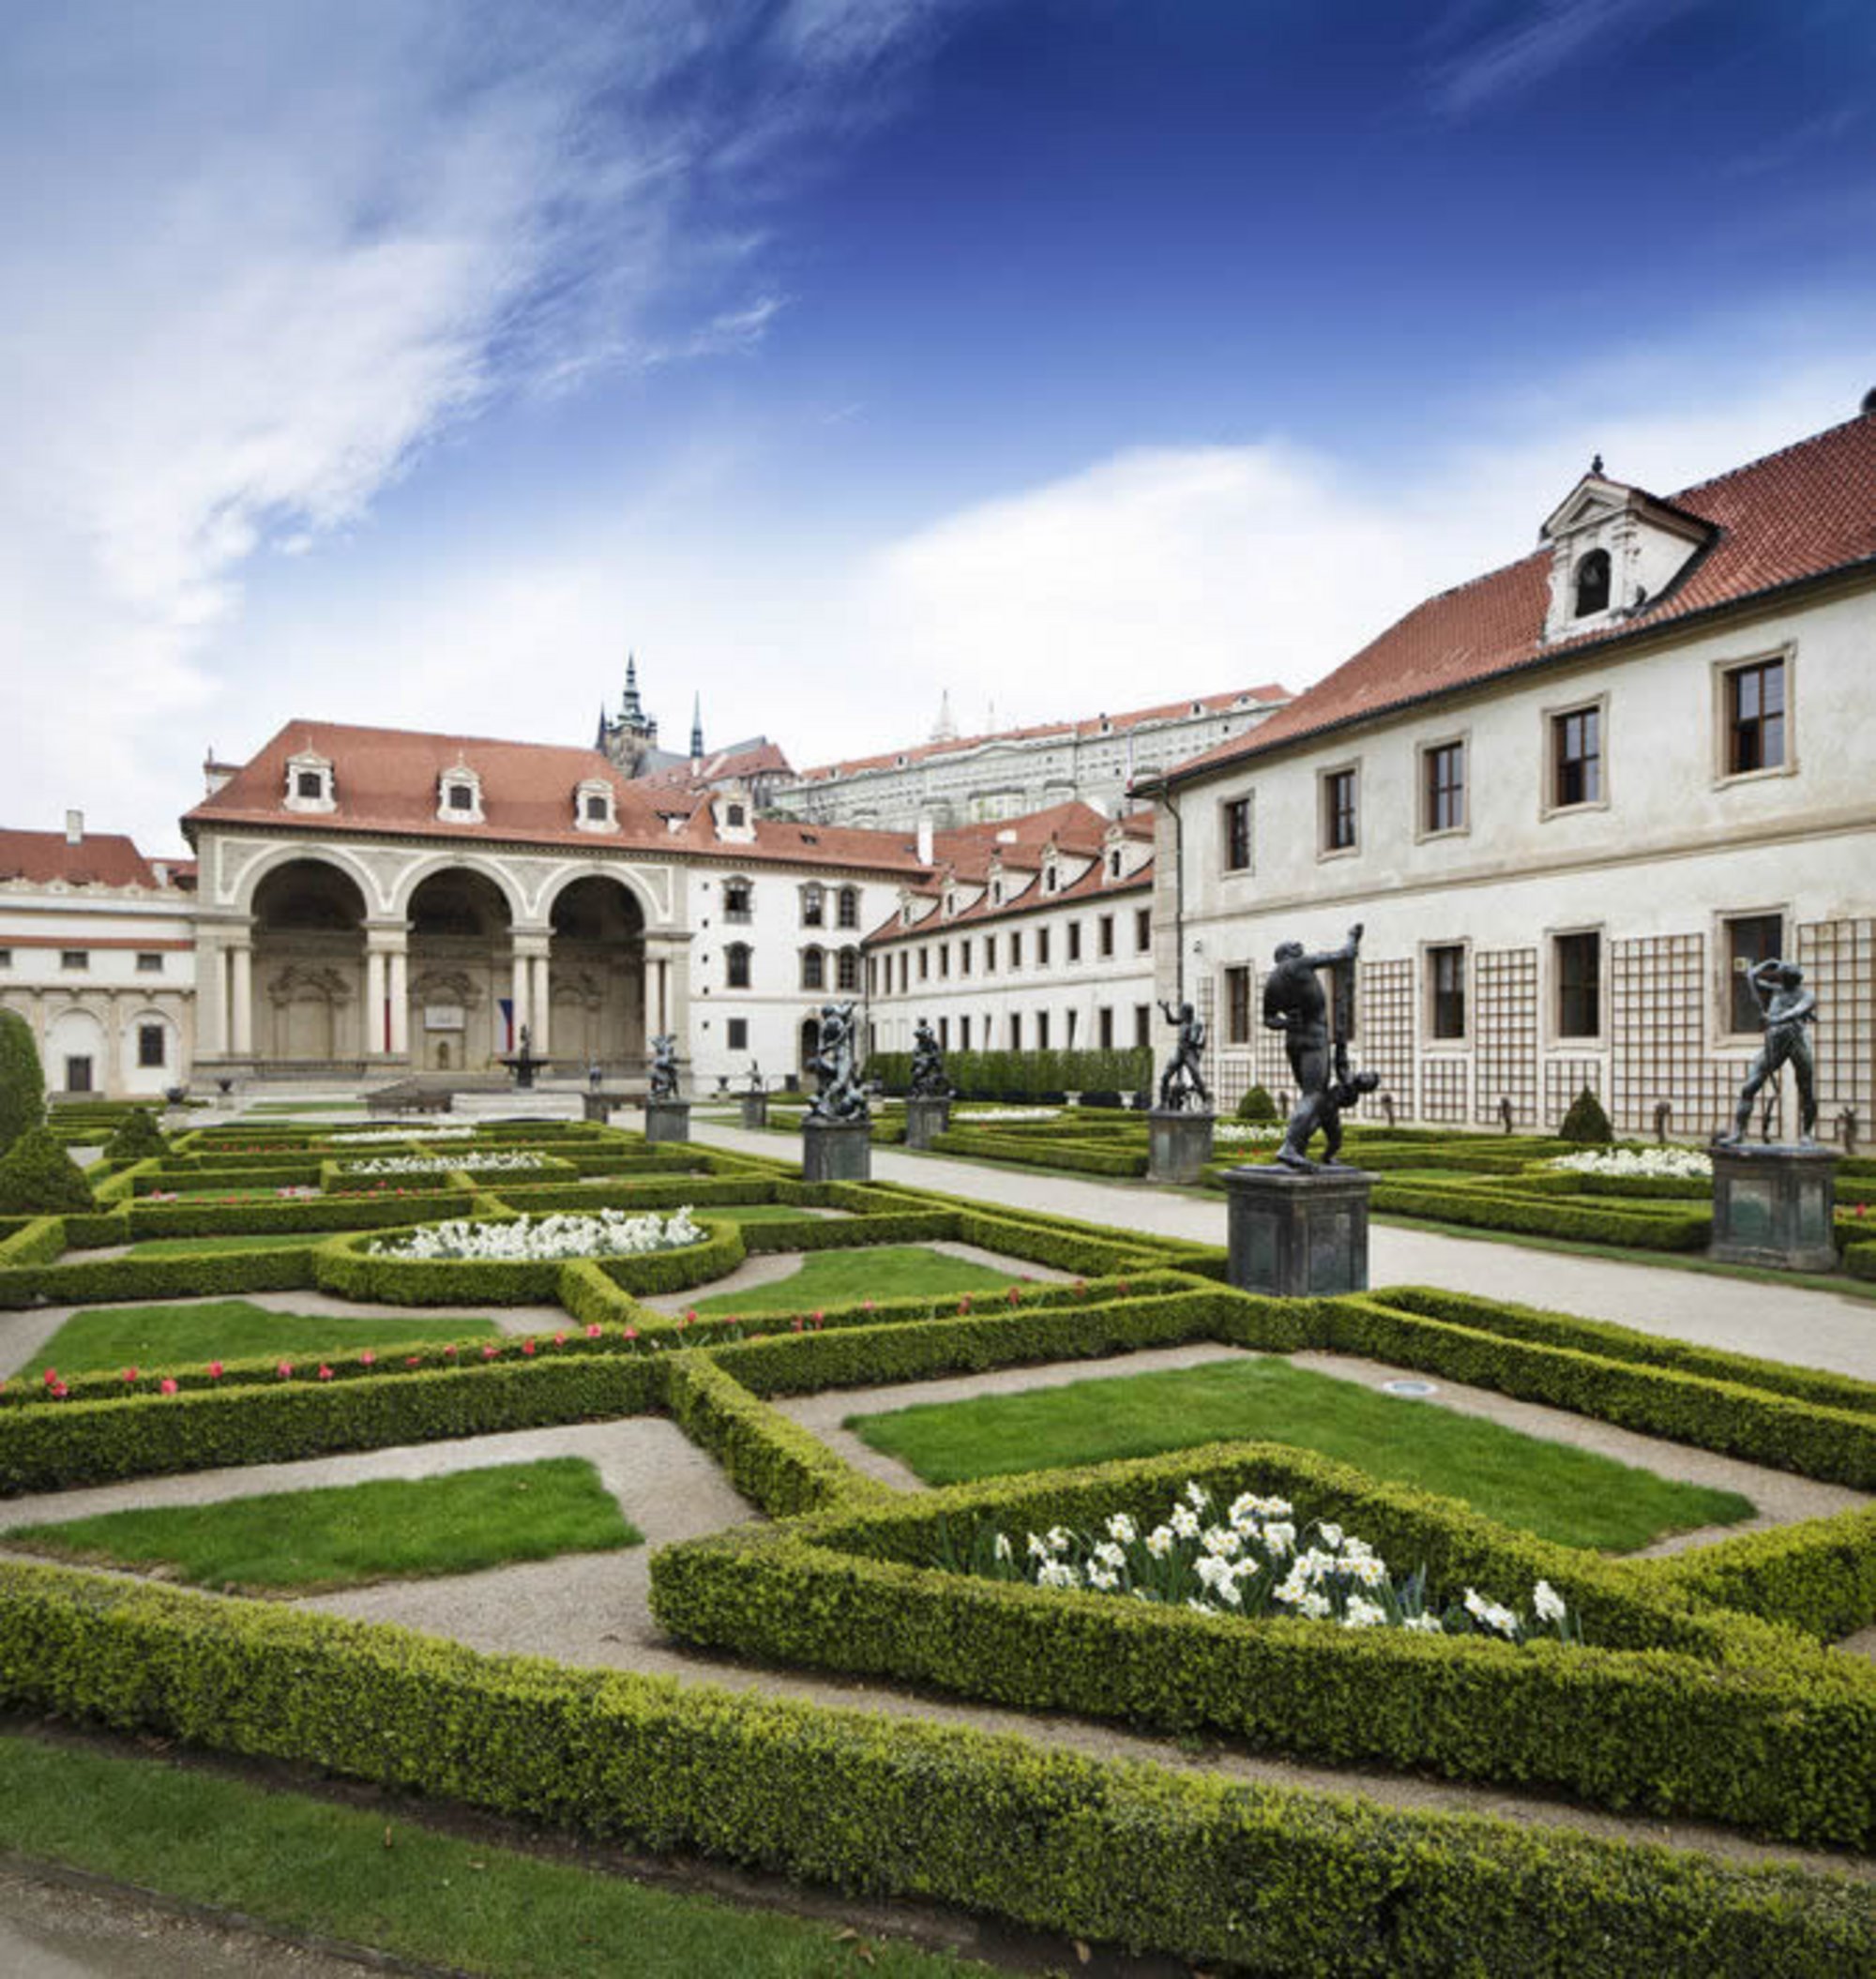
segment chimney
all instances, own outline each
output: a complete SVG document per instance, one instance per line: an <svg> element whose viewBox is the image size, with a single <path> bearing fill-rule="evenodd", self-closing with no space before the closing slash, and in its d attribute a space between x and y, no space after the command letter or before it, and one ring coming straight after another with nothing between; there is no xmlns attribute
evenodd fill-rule
<svg viewBox="0 0 1876 1979"><path fill-rule="evenodd" d="M65 829L66 842L69 845L76 846L82 843L83 838L83 812L79 809L68 809L66 813L66 825Z"/></svg>
<svg viewBox="0 0 1876 1979"><path fill-rule="evenodd" d="M929 816L921 816L918 820L916 829L916 858L921 865L929 867L933 863L934 854L933 823Z"/></svg>

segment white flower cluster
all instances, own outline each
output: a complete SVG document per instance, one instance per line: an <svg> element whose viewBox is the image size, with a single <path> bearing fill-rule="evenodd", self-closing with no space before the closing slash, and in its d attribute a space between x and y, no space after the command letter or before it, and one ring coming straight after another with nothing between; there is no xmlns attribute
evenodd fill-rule
<svg viewBox="0 0 1876 1979"><path fill-rule="evenodd" d="M1064 1110L1058 1107L1024 1107L1021 1108L998 1108L960 1110L953 1115L954 1121L974 1124L1020 1121L1034 1122L1057 1118Z"/></svg>
<svg viewBox="0 0 1876 1979"><path fill-rule="evenodd" d="M371 1255L401 1259L540 1261L597 1256L642 1255L683 1247L703 1241L706 1232L693 1221L688 1204L666 1216L652 1213L631 1216L615 1209L479 1223L456 1219L416 1229L402 1239L375 1241L369 1248Z"/></svg>
<svg viewBox="0 0 1876 1979"><path fill-rule="evenodd" d="M1712 1175L1711 1156L1694 1149L1661 1147L1642 1150L1621 1148L1589 1150L1553 1158L1548 1165L1556 1170L1604 1177L1650 1177L1671 1179L1702 1179Z"/></svg>
<svg viewBox="0 0 1876 1979"><path fill-rule="evenodd" d="M1287 1130L1282 1125L1226 1122L1214 1125L1215 1141L1233 1142L1269 1142L1282 1140Z"/></svg>
<svg viewBox="0 0 1876 1979"><path fill-rule="evenodd" d="M378 1144L394 1141L405 1143L416 1138L425 1142L471 1139L478 1132L475 1126L465 1125L423 1128L420 1133L409 1128L378 1128L329 1134L325 1138L332 1145Z"/></svg>
<svg viewBox="0 0 1876 1979"><path fill-rule="evenodd" d="M1129 1514L1114 1513L1097 1535L1056 1525L1044 1533L1030 1533L1021 1559L1009 1535L997 1531L985 1548L981 1535L968 1570L996 1579L1026 1580L1036 1587L1125 1594L1146 1602L1186 1606L1203 1613L1283 1614L1336 1623L1351 1631L1390 1626L1426 1633L1488 1633L1521 1642L1529 1632L1521 1615L1466 1588L1464 1599L1443 1614L1427 1603L1423 1572L1396 1579L1372 1547L1326 1520L1299 1530L1293 1505L1284 1499L1242 1492L1220 1516L1207 1489L1191 1481L1164 1521L1142 1534ZM1565 1602L1546 1581L1537 1582L1532 1601L1538 1622L1566 1641L1581 1640Z"/></svg>
<svg viewBox="0 0 1876 1979"><path fill-rule="evenodd" d="M437 1174L457 1171L469 1172L529 1171L545 1167L547 1158L538 1153L524 1151L506 1152L477 1151L453 1156L378 1156L348 1164L343 1172L350 1177Z"/></svg>

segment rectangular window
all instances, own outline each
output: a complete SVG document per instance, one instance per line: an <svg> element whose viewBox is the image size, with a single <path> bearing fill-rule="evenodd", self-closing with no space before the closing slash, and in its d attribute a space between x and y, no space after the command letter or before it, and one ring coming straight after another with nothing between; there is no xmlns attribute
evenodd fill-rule
<svg viewBox="0 0 1876 1979"><path fill-rule="evenodd" d="M849 887L841 890L838 898L838 924L840 929L856 929L859 925L859 895L856 889Z"/></svg>
<svg viewBox="0 0 1876 1979"><path fill-rule="evenodd" d="M1595 1038L1600 1036L1601 936L1596 931L1559 935L1554 942L1557 1035L1567 1038Z"/></svg>
<svg viewBox="0 0 1876 1979"><path fill-rule="evenodd" d="M1435 1040L1461 1040L1466 1035L1465 949L1458 944L1429 948L1427 955L1430 1009L1430 1033Z"/></svg>
<svg viewBox="0 0 1876 1979"><path fill-rule="evenodd" d="M726 1021L727 1049L739 1051L748 1050L749 1035L749 1020L741 1018L732 1018Z"/></svg>
<svg viewBox="0 0 1876 1979"><path fill-rule="evenodd" d="M89 962L88 951L63 951L61 955L61 969L69 972L83 972L88 970Z"/></svg>
<svg viewBox="0 0 1876 1979"><path fill-rule="evenodd" d="M1601 758L1600 708L1593 706L1552 717L1551 726L1552 741L1551 775L1553 808L1597 804L1601 799Z"/></svg>
<svg viewBox="0 0 1876 1979"><path fill-rule="evenodd" d="M1136 1049L1150 1049L1152 1041L1151 1033L1152 1009L1150 1005L1135 1005L1134 1009L1134 1045Z"/></svg>
<svg viewBox="0 0 1876 1979"><path fill-rule="evenodd" d="M804 926L820 927L824 924L825 909L822 889L817 885L809 885L802 891L802 922Z"/></svg>
<svg viewBox="0 0 1876 1979"><path fill-rule="evenodd" d="M984 969L986 974L995 973L997 964L997 938L992 934L984 938Z"/></svg>
<svg viewBox="0 0 1876 1979"><path fill-rule="evenodd" d="M1326 853L1353 850L1357 844L1356 774L1353 767L1327 773L1322 779L1322 846Z"/></svg>
<svg viewBox="0 0 1876 1979"><path fill-rule="evenodd" d="M447 786L447 806L450 809L468 811L474 808L474 791L470 786L458 783Z"/></svg>
<svg viewBox="0 0 1876 1979"><path fill-rule="evenodd" d="M1022 937L1021 931L1012 931L1008 938L1008 961L1010 969L1015 970L1022 967Z"/></svg>
<svg viewBox="0 0 1876 1979"><path fill-rule="evenodd" d="M909 988L910 956L909 951L901 951L899 958L899 987L901 994L908 993Z"/></svg>
<svg viewBox="0 0 1876 1979"><path fill-rule="evenodd" d="M1762 1028L1761 1006L1748 977L1750 970L1761 962L1782 956L1784 940L1782 916L1774 914L1735 918L1725 922L1725 943L1730 967L1729 1029L1735 1034L1758 1033Z"/></svg>
<svg viewBox="0 0 1876 1979"><path fill-rule="evenodd" d="M747 944L735 943L729 945L725 951L726 974L726 987L733 989L749 989L751 985L751 969L752 950Z"/></svg>
<svg viewBox="0 0 1876 1979"><path fill-rule="evenodd" d="M938 1033L941 1050L949 1050L949 1020L947 1016L941 1016L938 1020Z"/></svg>
<svg viewBox="0 0 1876 1979"><path fill-rule="evenodd" d="M1078 1024L1078 1012L1071 1007L1065 1013L1066 1039L1067 1048L1072 1050L1075 1045Z"/></svg>
<svg viewBox="0 0 1876 1979"><path fill-rule="evenodd" d="M968 1015L961 1015L959 1020L960 1039L960 1050L968 1051L971 1048L972 1027L972 1018Z"/></svg>
<svg viewBox="0 0 1876 1979"><path fill-rule="evenodd" d="M1112 1006L1101 1006L1097 1012L1097 1038L1099 1050L1111 1051L1113 1048L1114 1027L1114 1012Z"/></svg>
<svg viewBox="0 0 1876 1979"><path fill-rule="evenodd" d="M165 1028L161 1023L146 1022L139 1025L137 1035L138 1065L142 1069L161 1068L166 1061L166 1040Z"/></svg>
<svg viewBox="0 0 1876 1979"><path fill-rule="evenodd" d="M1051 1014L1046 1010L1036 1013L1036 1047L1038 1050L1046 1050L1050 1049L1051 1029Z"/></svg>
<svg viewBox="0 0 1876 1979"><path fill-rule="evenodd" d="M1150 908L1140 908L1135 912L1135 944L1137 952L1145 953L1152 947L1152 920Z"/></svg>
<svg viewBox="0 0 1876 1979"><path fill-rule="evenodd" d="M1011 1012L1008 1018L1008 1050L1022 1050L1021 1032L1021 1018L1019 1013Z"/></svg>
<svg viewBox="0 0 1876 1979"><path fill-rule="evenodd" d="M1251 802L1248 796L1228 802L1222 808L1224 869L1228 871L1248 871L1251 864Z"/></svg>
<svg viewBox="0 0 1876 1979"><path fill-rule="evenodd" d="M1081 960L1082 947L1082 924L1078 921L1067 923L1067 959L1069 963L1077 963Z"/></svg>
<svg viewBox="0 0 1876 1979"><path fill-rule="evenodd" d="M10 969L13 961L12 951L8 949L0 949L0 969Z"/></svg>
<svg viewBox="0 0 1876 1979"><path fill-rule="evenodd" d="M959 942L959 960L960 975L968 976L972 974L973 949L971 942L966 938Z"/></svg>
<svg viewBox="0 0 1876 1979"><path fill-rule="evenodd" d="M1236 1046L1250 1043L1251 972L1248 966L1228 966L1225 971L1227 1019L1227 1042Z"/></svg>
<svg viewBox="0 0 1876 1979"><path fill-rule="evenodd" d="M948 978L950 974L950 961L951 952L948 943L941 944L938 951L939 960L939 974L941 978Z"/></svg>
<svg viewBox="0 0 1876 1979"><path fill-rule="evenodd" d="M1430 834L1461 829L1465 823L1465 787L1464 743L1451 742L1428 748L1424 753L1423 831Z"/></svg>
<svg viewBox="0 0 1876 1979"><path fill-rule="evenodd" d="M1039 969L1048 967L1051 959L1051 931L1046 926L1036 930L1036 965Z"/></svg>
<svg viewBox="0 0 1876 1979"><path fill-rule="evenodd" d="M301 800L318 801L324 794L323 776L318 771L303 770L295 773L295 794Z"/></svg>
<svg viewBox="0 0 1876 1979"><path fill-rule="evenodd" d="M1726 765L1729 776L1781 767L1785 761L1786 679L1783 658L1732 669L1725 676L1726 736Z"/></svg>
<svg viewBox="0 0 1876 1979"><path fill-rule="evenodd" d="M93 1062L89 1055L67 1056L66 1061L65 1091L71 1094L90 1093L93 1089Z"/></svg>
<svg viewBox="0 0 1876 1979"><path fill-rule="evenodd" d="M922 947L917 953L917 970L918 979L923 982L929 979L930 970L930 958L929 951Z"/></svg>
<svg viewBox="0 0 1876 1979"><path fill-rule="evenodd" d="M734 924L747 924L752 919L752 888L749 880L734 879L724 883L723 896L725 919Z"/></svg>
<svg viewBox="0 0 1876 1979"><path fill-rule="evenodd" d="M606 822L608 814L608 803L604 796L598 794L589 794L585 801L585 814L588 821L601 823Z"/></svg>
<svg viewBox="0 0 1876 1979"><path fill-rule="evenodd" d="M1101 959L1111 959L1114 953L1114 917L1111 914L1103 914L1097 920L1098 954Z"/></svg>
<svg viewBox="0 0 1876 1979"><path fill-rule="evenodd" d="M159 952L140 952L136 954L135 965L136 973L143 974L160 974L164 968L164 956Z"/></svg>

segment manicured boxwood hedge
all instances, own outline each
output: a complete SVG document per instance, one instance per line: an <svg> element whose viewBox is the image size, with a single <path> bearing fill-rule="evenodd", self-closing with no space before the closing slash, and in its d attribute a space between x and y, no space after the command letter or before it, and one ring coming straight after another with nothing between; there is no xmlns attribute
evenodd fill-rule
<svg viewBox="0 0 1876 1979"><path fill-rule="evenodd" d="M1318 1760L1427 1768L1456 1777L1552 1788L1596 1805L1715 1820L1811 1844L1863 1846L1876 1828L1876 1670L1773 1624L1686 1603L1589 1555L1511 1533L1457 1505L1279 1444L1231 1444L1140 1461L956 1488L870 1509L844 1493L829 1512L771 1529L741 1529L659 1551L652 1560L654 1609L661 1624L685 1639L749 1655L941 1687L996 1704L1118 1717L1169 1730L1206 1730ZM1018 1535L1058 1521L1085 1527L1116 1509L1153 1521L1194 1477L1222 1503L1243 1488L1281 1491L1307 1516L1335 1518L1397 1561L1425 1563L1436 1587L1479 1586L1496 1598L1524 1600L1536 1579L1549 1579L1580 1611L1593 1648L1336 1629L1296 1619L1257 1622L975 1579L938 1566L947 1534L962 1541L984 1520Z"/></svg>
<svg viewBox="0 0 1876 1979"><path fill-rule="evenodd" d="M1355 1803L1038 1750L1022 1741L621 1674L571 1671L272 1605L219 1602L52 1567L0 1566L0 1698L9 1706L269 1758L567 1828L603 1845L697 1852L858 1893L941 1900L1078 1938L1274 1974L1447 1975L1459 1968L1510 1972L1595 1971L1642 1979L1802 1979L1868 1969L1876 1956L1876 1923L1864 1890L1834 1878L1732 1866L1692 1855L1471 1818L1386 1811Z"/></svg>
<svg viewBox="0 0 1876 1979"><path fill-rule="evenodd" d="M1876 1624L1876 1508L1855 1508L1839 1514L1763 1532L1752 1533L1635 1565L1634 1570L1648 1581L1766 1619L1788 1623L1829 1643Z"/></svg>
<svg viewBox="0 0 1876 1979"><path fill-rule="evenodd" d="M1112 1148L1092 1141L1075 1141L1067 1138L1010 1135L963 1125L933 1137L932 1151L983 1161L1041 1167L1117 1179L1138 1178L1146 1172L1146 1149Z"/></svg>
<svg viewBox="0 0 1876 1979"><path fill-rule="evenodd" d="M305 1245L261 1249L137 1258L94 1259L9 1267L0 1263L0 1308L41 1304L69 1305L205 1296L258 1291L300 1289L313 1285L314 1237Z"/></svg>
<svg viewBox="0 0 1876 1979"><path fill-rule="evenodd" d="M135 1203L128 1213L131 1240L248 1234L318 1233L384 1228L448 1218L468 1214L474 1192L461 1186L431 1186L405 1189L387 1187L383 1194L363 1194L231 1203L204 1202Z"/></svg>
<svg viewBox="0 0 1876 1979"><path fill-rule="evenodd" d="M1601 1201L1587 1203L1578 1197L1563 1202L1505 1189L1389 1179L1384 1173L1375 1184L1369 1200L1372 1212L1470 1227L1647 1249L1681 1251L1703 1248L1711 1233L1711 1208L1685 1208L1670 1203L1657 1205L1630 1201L1619 1207Z"/></svg>

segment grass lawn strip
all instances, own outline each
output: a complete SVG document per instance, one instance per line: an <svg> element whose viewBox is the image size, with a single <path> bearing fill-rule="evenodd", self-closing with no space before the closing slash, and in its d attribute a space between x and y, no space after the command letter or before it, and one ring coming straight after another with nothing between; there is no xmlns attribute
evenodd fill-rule
<svg viewBox="0 0 1876 1979"><path fill-rule="evenodd" d="M46 1745L16 1735L0 1738L0 1846L39 1862L54 1862L186 1902L240 1913L280 1932L370 1947L427 1967L505 1979L662 1979L662 1975L733 1973L751 1979L817 1979L849 1971L897 1979L964 1979L991 1968L779 1913L738 1909L714 1898L647 1887L611 1874L477 1840L438 1834L413 1823L147 1758Z"/></svg>
<svg viewBox="0 0 1876 1979"><path fill-rule="evenodd" d="M204 1505L124 1511L83 1519L13 1528L5 1534L6 1544L83 1564L131 1568L202 1586L253 1594L318 1594L381 1580L471 1573L511 1562L626 1548L643 1543L584 1458L557 1458L416 1479L384 1479L350 1486L258 1495Z"/></svg>
<svg viewBox="0 0 1876 1979"><path fill-rule="evenodd" d="M48 1367L64 1376L115 1371L133 1366L145 1372L274 1355L301 1359L402 1345L494 1337L501 1330L491 1319L431 1316L355 1318L278 1312L237 1299L199 1304L98 1308L75 1314L22 1367L21 1375L37 1382Z"/></svg>
<svg viewBox="0 0 1876 1979"><path fill-rule="evenodd" d="M888 1246L860 1249L817 1252L807 1255L800 1272L770 1284L690 1302L701 1315L796 1313L872 1300L881 1304L892 1299L1003 1292L1011 1285L1031 1282L1019 1275L1000 1272L920 1246Z"/></svg>
<svg viewBox="0 0 1876 1979"><path fill-rule="evenodd" d="M144 1239L129 1246L127 1255L133 1258L180 1257L282 1248L302 1248L338 1231L308 1231L303 1232Z"/></svg>
<svg viewBox="0 0 1876 1979"><path fill-rule="evenodd" d="M1614 1552L1632 1551L1669 1533L1743 1521L1755 1508L1740 1495L1669 1480L1605 1457L1434 1407L1415 1410L1369 1388L1263 1356L850 1417L847 1424L871 1447L896 1456L933 1486L1152 1455L1219 1441L1276 1440L1355 1463L1373 1476L1453 1497L1502 1523L1563 1544Z"/></svg>

